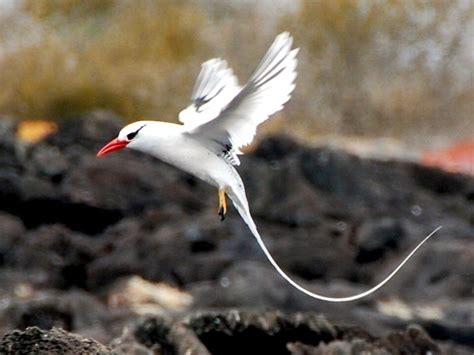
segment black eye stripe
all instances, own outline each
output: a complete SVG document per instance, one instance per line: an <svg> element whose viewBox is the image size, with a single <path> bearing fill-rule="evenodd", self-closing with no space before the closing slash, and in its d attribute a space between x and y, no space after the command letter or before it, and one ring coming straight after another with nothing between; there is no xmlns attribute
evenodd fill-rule
<svg viewBox="0 0 474 355"><path fill-rule="evenodd" d="M126 136L128 140L132 140L137 134L138 132L137 131L127 134L127 136Z"/></svg>
<svg viewBox="0 0 474 355"><path fill-rule="evenodd" d="M126 136L128 140L132 140L134 137L135 139L135 137L141 129L145 127L145 125L144 125L140 127L137 131L129 133L130 134L126 134L128 135Z"/></svg>

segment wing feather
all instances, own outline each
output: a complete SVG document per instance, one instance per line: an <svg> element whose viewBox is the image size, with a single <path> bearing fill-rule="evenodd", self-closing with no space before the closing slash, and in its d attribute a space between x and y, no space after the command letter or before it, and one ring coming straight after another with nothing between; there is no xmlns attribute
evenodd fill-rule
<svg viewBox="0 0 474 355"><path fill-rule="evenodd" d="M228 104L216 118L190 129L188 133L206 144L217 153L221 153L224 147L231 147L234 154L240 154L239 148L252 142L258 125L267 119L274 113L282 109L284 105L290 98L295 86L296 70L298 49L292 49L293 38L285 31L277 37L261 61L259 65L245 86Z"/></svg>
<svg viewBox="0 0 474 355"><path fill-rule="evenodd" d="M196 81L191 98L192 103L185 109L180 112L179 117L179 121L188 127L195 127L216 118L224 108L240 90L237 79L232 70L228 66L225 60L219 58L215 58L209 60L202 64L201 70Z"/></svg>

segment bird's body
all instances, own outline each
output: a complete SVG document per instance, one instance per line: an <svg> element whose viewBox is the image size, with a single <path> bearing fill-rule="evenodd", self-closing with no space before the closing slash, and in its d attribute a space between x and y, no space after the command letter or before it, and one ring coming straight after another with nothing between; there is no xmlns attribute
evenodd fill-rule
<svg viewBox="0 0 474 355"><path fill-rule="evenodd" d="M212 185L217 188L228 189L232 186L237 186L242 184L240 177L234 167L191 135L189 135L182 125L165 122L151 121L140 121L133 123L138 126L146 124L150 128L141 133L147 138L144 144L139 144L135 145L133 139L129 144L130 148L149 154Z"/></svg>
<svg viewBox="0 0 474 355"><path fill-rule="evenodd" d="M270 262L284 279L300 291L316 299L332 302L344 302L359 299L371 294L388 282L425 241L429 239L437 230L424 239L400 264L389 276L368 291L350 297L329 297L311 292L294 281L280 268L264 244L251 215L242 181L234 166L241 164L237 155L241 154L240 148L248 144L253 140L257 126L283 107L290 98L294 87L298 49L292 49L293 38L286 32L278 36L247 83L242 87L238 85L237 80L232 71L222 59L211 59L203 64L192 95L192 104L180 112L179 119L182 124L153 121L137 121L123 128L117 137L101 149L97 155L101 156L125 147L137 150L149 154L218 188L219 194L219 213L223 219L227 210L225 195L229 196L242 218L247 225Z"/></svg>

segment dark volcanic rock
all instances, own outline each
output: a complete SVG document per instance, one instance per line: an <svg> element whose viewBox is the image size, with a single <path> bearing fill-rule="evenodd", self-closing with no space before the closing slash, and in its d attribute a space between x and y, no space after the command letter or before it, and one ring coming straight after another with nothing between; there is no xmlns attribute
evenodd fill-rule
<svg viewBox="0 0 474 355"><path fill-rule="evenodd" d="M213 354L261 354L265 353L278 355L287 353L286 348L287 343L298 341L315 346L321 342L329 342L337 338L337 330L322 317L313 314L285 316L277 312L231 312L217 313L213 312L200 314L191 317L187 322L188 326L194 331L201 341L209 350Z"/></svg>
<svg viewBox="0 0 474 355"><path fill-rule="evenodd" d="M61 329L54 328L48 331L40 329L36 327L30 327L23 331L16 330L3 336L0 342L0 353L7 355L27 354L48 355L64 355L87 354L110 354L109 349L103 345L92 339L83 337L75 334L69 333Z"/></svg>
<svg viewBox="0 0 474 355"><path fill-rule="evenodd" d="M438 194L467 194L472 191L473 186L472 179L466 176L459 174L454 174L441 170L435 168L423 167L415 165L413 168L413 176L416 183L425 188Z"/></svg>
<svg viewBox="0 0 474 355"><path fill-rule="evenodd" d="M322 294L344 296L365 291L389 274L415 245L441 223L445 227L422 248L397 276L369 299L349 304L327 304L311 299L288 285L269 264L247 227L231 206L225 222L218 221L216 189L151 157L125 150L98 160L94 153L116 135L123 124L119 118L104 111L61 121L59 132L32 146L20 147L14 137L14 124L0 130L0 328L4 332L33 325L44 327L60 326L106 343L115 337L116 353L184 352L180 336L207 354L210 350L223 351L226 342L241 351L246 339L257 339L277 353L341 351L431 351L431 340L425 348L422 332L413 338L405 327L414 322L422 325L433 338L453 346L473 347L472 323L473 273L472 237L474 233L474 179L404 162L367 160L330 148L307 148L286 137L264 139L253 153L244 156L238 169L245 183L252 213L264 241L282 268L303 285ZM254 309L253 317L236 312L244 320L238 321L225 312L191 316L201 325L191 332L188 323L179 320L183 315L150 318L120 337L123 326L133 324L138 316L130 309L113 309L106 305L109 286L125 275L138 275L149 282L164 282L178 287L194 296L193 309ZM304 331L295 331L295 319L259 312L269 308L288 312L313 311L324 313L333 323L358 325L364 328L360 333L341 331L322 344L310 328L304 315ZM397 341L385 339L383 333L399 331ZM265 321L273 327L263 329Z"/></svg>
<svg viewBox="0 0 474 355"><path fill-rule="evenodd" d="M362 159L344 152L327 148L305 149L300 156L300 163L303 174L316 189L332 199L342 199L350 210L343 213L358 217L365 214L369 210L371 214L387 213L387 211L404 211L412 197L413 192L406 188L408 183L412 185L411 176L407 176L407 166L400 167L398 162L385 162Z"/></svg>
<svg viewBox="0 0 474 355"><path fill-rule="evenodd" d="M16 136L16 123L8 118L0 117L0 167L2 167L2 170L6 170L18 172L23 169L22 162L20 156L20 152L19 145L15 138Z"/></svg>
<svg viewBox="0 0 474 355"><path fill-rule="evenodd" d="M73 330L80 333L93 335L103 341L106 324L110 317L104 305L91 295L83 291L76 290L67 292L62 291L46 292L35 292L31 290L32 294L24 297L23 299L16 300L0 311L0 316L2 320L2 328L6 325L12 329L24 329L30 326L37 326L43 329L50 329L53 327L59 327L69 331Z"/></svg>
<svg viewBox="0 0 474 355"><path fill-rule="evenodd" d="M58 147L46 144L38 144L31 152L29 159L30 168L34 169L38 174L50 178L52 182L59 183L64 175L70 167L69 163L65 155Z"/></svg>
<svg viewBox="0 0 474 355"><path fill-rule="evenodd" d="M405 268L405 272L401 273L387 287L391 292L402 295L407 299L418 300L424 299L429 300L443 298L451 298L461 300L474 299L474 289L472 281L474 278L474 269L466 265L473 265L474 261L474 252L473 248L468 248L462 243L458 241L454 241L448 244L444 243L439 239L425 246L419 253Z"/></svg>
<svg viewBox="0 0 474 355"><path fill-rule="evenodd" d="M47 286L62 289L74 287L85 288L87 280L87 264L93 260L98 251L97 245L101 242L91 240L87 237L76 233L72 233L69 229L59 225L44 226L36 230L31 231L24 235L22 239L18 240L14 249L11 245L12 254L8 258L7 266L25 270L43 270L48 276Z"/></svg>
<svg viewBox="0 0 474 355"><path fill-rule="evenodd" d="M145 319L137 325L134 331L134 336L137 342L144 345L146 347L162 354L171 354L184 355L188 354L205 355L210 354L192 330L180 323L171 321L164 318L157 317L153 318L151 317Z"/></svg>
<svg viewBox="0 0 474 355"><path fill-rule="evenodd" d="M170 184L170 174L160 172L157 166L152 163L130 158L124 164L123 157L117 155L104 158L100 160L95 157L86 157L64 179L61 185L62 193L71 201L108 210L116 210L136 212L142 210L146 206L156 206L163 202L163 193Z"/></svg>
<svg viewBox="0 0 474 355"><path fill-rule="evenodd" d="M371 262L382 258L386 252L397 249L403 240L405 233L403 228L400 222L392 218L384 218L375 221L369 220L360 227L357 233L357 240L356 242L359 249L356 259L358 262L363 263Z"/></svg>
<svg viewBox="0 0 474 355"><path fill-rule="evenodd" d="M420 326L410 326L404 331L393 332L381 337L374 337L359 328L334 326L323 317L314 313L285 315L279 312L227 311L229 312L203 312L194 314L180 322L171 322L159 317L148 318L140 322L134 331L134 339L148 348L159 350L164 353L186 354L190 352L196 354L275 354L339 354L341 350L345 353L356 353L360 350L378 354L425 354L429 352L433 354L440 354L441 350Z"/></svg>
<svg viewBox="0 0 474 355"><path fill-rule="evenodd" d="M423 329L417 326L411 326L405 331L393 332L385 336L378 339L370 339L367 333L364 337L350 337L343 335L343 340L337 340L327 343L322 343L317 346L309 346L300 342L288 344L288 349L292 355L315 355L360 354L388 355L391 354L411 354L415 355L434 354L442 354L441 350L432 340Z"/></svg>
<svg viewBox="0 0 474 355"><path fill-rule="evenodd" d="M220 275L219 279L215 281L207 281L194 284L190 289L196 303L201 307L207 308L220 307L248 307L252 308L265 307L270 307L278 309L289 307L293 300L292 298L294 294L293 290L285 287L285 281L270 267L261 263L251 262L239 262L225 269Z"/></svg>
<svg viewBox="0 0 474 355"><path fill-rule="evenodd" d="M87 114L80 114L65 118L59 121L59 132L48 137L46 143L59 147L62 151L77 146L84 148L88 151L95 152L103 145L115 137L123 126L124 122L120 117L109 111L98 110Z"/></svg>
<svg viewBox="0 0 474 355"><path fill-rule="evenodd" d="M230 355L237 354L327 354L354 353L365 351L376 354L424 354L428 353L439 354L441 350L420 327L412 326L405 331L393 332L379 338L374 337L360 329L349 327L340 328L329 323L324 317L312 313L287 315L277 312L267 312L232 311L228 312L210 312L196 313L183 320L172 320L162 317L147 317L138 321L131 331L127 331L120 337L111 342L110 347L106 347L94 340L55 328L48 331L35 327L29 327L22 331L17 330L4 335L0 342L0 354L21 354L25 353L46 354L151 354L173 354L180 355L193 354L197 355L222 354Z"/></svg>
<svg viewBox="0 0 474 355"><path fill-rule="evenodd" d="M288 156L301 151L301 146L293 139L287 136L280 135L278 136L270 137L265 139L261 142L253 153L256 157L275 162L280 160Z"/></svg>
<svg viewBox="0 0 474 355"><path fill-rule="evenodd" d="M10 262L10 254L13 247L19 242L25 231L24 226L20 219L12 215L5 213L0 212L0 224L1 228L0 247L0 267Z"/></svg>

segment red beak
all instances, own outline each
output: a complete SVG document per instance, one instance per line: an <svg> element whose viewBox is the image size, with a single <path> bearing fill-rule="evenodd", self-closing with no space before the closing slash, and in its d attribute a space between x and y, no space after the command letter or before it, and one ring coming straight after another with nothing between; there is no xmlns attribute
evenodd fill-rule
<svg viewBox="0 0 474 355"><path fill-rule="evenodd" d="M129 142L124 140L120 140L117 138L111 141L102 148L95 156L100 157L105 155L109 153L123 148L126 147Z"/></svg>

